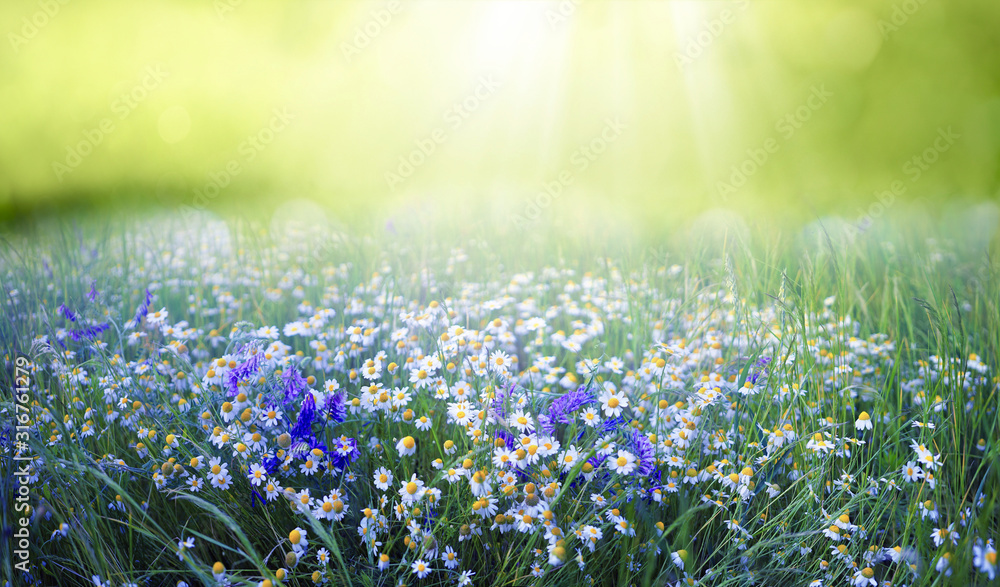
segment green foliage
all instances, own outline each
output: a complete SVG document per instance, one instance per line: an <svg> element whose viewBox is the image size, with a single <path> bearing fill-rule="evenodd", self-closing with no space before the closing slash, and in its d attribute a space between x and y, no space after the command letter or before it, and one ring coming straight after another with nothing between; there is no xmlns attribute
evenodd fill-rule
<svg viewBox="0 0 1000 587"><path fill-rule="evenodd" d="M6 353L5 389L12 389L15 357L31 357L34 434L25 453L35 456L31 555L37 579L44 583L90 585L92 574L117 584L213 584L212 564L220 560L234 580L278 582L277 569L289 569L285 584L310 584L316 549L325 546L331 557L321 576L336 585L454 584L458 572L436 572L419 582L408 564L432 545L405 546L409 533L390 514L397 486L388 491L391 532L381 535L379 552L391 553L392 568L379 572L378 555L357 539L361 510L380 501L371 474L381 464L394 471L396 485L413 475L447 492L426 528L437 546L455 545L476 584L514 585L599 584L664 585L690 576L713 585L844 583L853 573L829 551L836 545L821 533L844 513L854 528L848 556L895 585L960 585L985 581L972 563L975 539L996 539L1000 527L997 368L1000 363L1000 283L988 258L967 249L959 233L928 241L917 226L895 225L860 234L824 234L817 245L772 232L705 242L624 243L583 235L532 234L518 240L487 234L424 237L269 234L249 222L182 227L165 220L154 225L55 230L43 235L11 235L0 261L7 302L0 327ZM542 535L484 531L482 538L459 543L462 527L473 519L468 481L448 487L444 472L470 457L476 470L491 466L489 445L476 444L445 420L441 403L423 391L407 407L434 420L413 458L396 454L395 440L413 432L412 424L353 413L344 424L324 431L328 448L341 433L356 438L362 449L354 483L339 482L351 508L343 523L322 522L295 512L284 499L251 507L251 484L233 460L233 488L192 493L175 483L158 490L154 478L168 457L158 446L169 433L181 441L176 455L232 453L212 447L198 417L202 409L217 423L225 393L209 385L191 413L178 408L178 379L203 380L206 363L239 347L228 331L248 332L241 323L282 326L302 315L296 305L338 299L334 329L353 325L344 307L351 296L413 299L415 308L460 309L475 288L518 296L508 285L518 275L573 269L552 283L604 278L605 291L588 293L627 301L627 310L604 321L604 331L575 354L548 340L532 348L522 337L519 369L530 367L532 355L557 357L555 364L573 372L579 358L633 357L626 369L637 370L653 356L671 360L668 333L688 341L725 340L713 370L731 375L735 391L756 380L762 358L771 357L765 384L755 396L731 392L727 401L705 405L697 429L706 433L683 455L694 469L752 470L754 498L742 501L711 477L655 503L632 492L633 479L613 477L607 486L582 475L583 462L563 474L561 488L549 502L564 532L594 520L590 492L604 493L637 531L618 538L609 522L593 555L583 549L584 568L573 559L580 542L570 542L565 566L549 567ZM153 357L164 366L134 377L152 391L142 396L140 425L156 434L143 458L134 431L104 420L106 375ZM156 283L156 305L203 334L184 342L152 331L131 345L126 324L143 298L143 283ZM662 423L636 406L697 402L694 377L681 387L659 387L648 402L633 394L630 418L660 436ZM102 346L70 339L58 305L81 309L80 320L109 322ZM930 481L904 482L899 471L915 457L911 441L925 446L944 461ZM310 560L287 564L292 528L308 530ZM871 355L838 374L831 368L864 340ZM411 331L425 352L443 354L440 331ZM951 523L960 535L957 546L934 547L930 533ZM561 391L553 384L532 395L530 410L539 415ZM285 275L296 275L302 298L268 293ZM538 290L538 309L567 303L561 288ZM358 387L339 372L308 371L320 384L336 377L354 398ZM773 450L768 439L785 422L796 437ZM817 434L835 438L835 450L824 452L807 447ZM943 552L951 552L951 577L933 570ZM307 358L318 352L302 338L286 339ZM989 369L981 382L967 363L973 354ZM871 415L874 431L854 430L861 411ZM921 502L934 502L940 522L921 516ZM905 564L876 563L895 547ZM729 447L714 448L709 436L730 433ZM190 238L185 249L163 247L179 234ZM794 382L802 392L779 397L780 384ZM672 562L670 552L687 551L685 571ZM13 577L13 554L5 550L0 565ZM561 430L564 449L583 427ZM178 555L178 541L191 536L197 546ZM725 338L709 316L728 316ZM496 384L487 377L475 377L477 392ZM584 455L594 456L598 437L590 434ZM2 455L5 472L15 467L10 450ZM270 372L264 387L280 386L280 375ZM97 434L83 438L81 425L89 420ZM453 456L442 450L447 439L461 447ZM16 524L15 512L4 509L4 526ZM929 377L930 357L945 369ZM405 386L406 370L386 381ZM5 395L2 408L14 414L14 399ZM87 303L95 279L100 302ZM536 563L546 570L539 578L530 575ZM831 563L826 579L819 560ZM382 445L368 450L371 435ZM66 523L66 536L52 533Z"/></svg>

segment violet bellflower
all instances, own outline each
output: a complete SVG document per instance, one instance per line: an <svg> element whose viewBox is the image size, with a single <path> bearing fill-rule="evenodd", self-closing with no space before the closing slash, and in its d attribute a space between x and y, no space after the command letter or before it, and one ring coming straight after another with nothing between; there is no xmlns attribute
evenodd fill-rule
<svg viewBox="0 0 1000 587"><path fill-rule="evenodd" d="M539 416L539 421L543 430L550 435L554 433L556 423L568 424L572 423L572 418L571 414L585 405L592 403L596 401L592 394L583 385L576 390L569 392L561 396L552 402L546 415Z"/></svg>
<svg viewBox="0 0 1000 587"><path fill-rule="evenodd" d="M507 415L505 405L506 400L513 394L514 384L509 385L511 386L502 387L496 392L492 402L491 403L491 408L496 414L499 419L506 419Z"/></svg>
<svg viewBox="0 0 1000 587"><path fill-rule="evenodd" d="M605 434L617 432L620 427L625 424L625 420L619 416L618 418L608 419L601 423L601 434Z"/></svg>
<svg viewBox="0 0 1000 587"><path fill-rule="evenodd" d="M344 422L346 418L347 412L346 395L342 392L330 394L325 403L324 408L329 420L336 424Z"/></svg>
<svg viewBox="0 0 1000 587"><path fill-rule="evenodd" d="M111 327L108 323L99 323L101 324L92 325L79 329L70 330L68 333L76 343L85 340L92 340Z"/></svg>
<svg viewBox="0 0 1000 587"><path fill-rule="evenodd" d="M227 373L225 382L230 398L239 394L238 386L240 381L247 378L256 373L259 368L263 355L257 348L257 352L250 355L246 361Z"/></svg>
<svg viewBox="0 0 1000 587"><path fill-rule="evenodd" d="M282 379L284 383L284 387L283 391L284 395L283 402L286 407L293 401L299 397L308 387L306 380L302 377L297 368L293 366L289 366L282 375Z"/></svg>
<svg viewBox="0 0 1000 587"><path fill-rule="evenodd" d="M133 319L126 323L126 328L132 328L138 326L142 320L148 313L153 298L152 294L147 287L145 291L145 297L143 302L138 307Z"/></svg>
<svg viewBox="0 0 1000 587"><path fill-rule="evenodd" d="M333 441L333 448L332 457L334 466L340 469L344 469L360 457L360 452L358 448L356 439L349 437L343 436Z"/></svg>
<svg viewBox="0 0 1000 587"><path fill-rule="evenodd" d="M316 412L315 398L310 392L302 403L296 423L290 432L293 441L302 441L308 439L312 436L312 424L315 418Z"/></svg>
<svg viewBox="0 0 1000 587"><path fill-rule="evenodd" d="M637 457L637 467L634 473L639 476L649 476L654 467L655 463L654 447L646 435L637 430L633 430L628 444L630 449Z"/></svg>
<svg viewBox="0 0 1000 587"><path fill-rule="evenodd" d="M770 356L764 356L759 358L747 379L753 384L756 384L761 377L766 377L768 373L767 369L772 359Z"/></svg>
<svg viewBox="0 0 1000 587"><path fill-rule="evenodd" d="M77 315L63 303L58 308L58 312L60 313L68 320L75 323L77 320Z"/></svg>

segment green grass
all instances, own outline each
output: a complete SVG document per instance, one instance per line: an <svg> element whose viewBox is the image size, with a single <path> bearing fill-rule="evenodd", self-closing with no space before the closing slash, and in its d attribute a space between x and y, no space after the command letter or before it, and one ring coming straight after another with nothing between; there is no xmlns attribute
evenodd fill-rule
<svg viewBox="0 0 1000 587"><path fill-rule="evenodd" d="M44 584L91 584L93 574L116 584L213 584L212 565L220 560L233 582L255 584L286 568L285 584L311 584L313 570L332 585L454 584L458 570L471 570L476 585L661 585L685 578L669 554L684 548L688 555L684 572L709 585L847 584L853 571L829 552L836 544L821 533L845 512L855 527L845 555L894 585L962 585L987 582L973 564L974 540L997 539L998 523L997 367L1000 363L1000 281L989 257L957 228L941 229L903 220L858 234L765 230L668 236L656 242L626 241L600 232L499 234L471 228L342 234L330 230L275 235L244 219L209 225L166 219L153 223L57 225L8 233L0 266L6 299L0 329L5 348L4 390L13 389L17 356L31 359L32 428L30 448L38 478L31 486L32 577ZM426 432L390 413L351 413L343 424L312 427L329 448L341 434L358 440L359 459L337 474L282 478L284 487L311 488L315 498L339 486L350 508L342 522L320 522L293 511L284 498L251 507L251 487L230 442L216 449L202 426L221 426L225 389L213 384L192 395L188 382L202 381L211 361L253 339L251 329L296 321L302 300L337 311L323 328L334 339L361 318L373 318L382 330L341 366L327 371L312 364L315 337L282 337L318 390L335 379L351 400L362 386L348 376L381 349L401 368L380 378L387 388L410 386L406 356L438 355L443 366L454 360L440 322L409 328L402 351L388 335L402 325L400 311L426 312L435 305L470 332L469 348L483 341L487 321L547 315L546 337L515 333L509 348L528 414L543 415L554 399L581 384L596 392L610 380L630 398L616 439L623 448L632 425L657 435L657 458L670 456L660 442L679 425L671 416L655 416L660 399L696 420L688 450L668 449L697 471L753 469L750 500L739 500L717 480L701 480L655 503L640 496L656 485L651 478L603 473L587 480L580 465L548 478L534 465L507 498L493 482L501 513L526 494L526 482L562 481L548 505L565 536L566 564L550 566L543 532L489 531L460 543L462 528L476 520L468 479L449 485L443 473L467 459L493 473L489 442L474 442L463 428L447 422L447 403L422 390L406 408L433 421ZM186 468L195 455L223 457L233 475L232 489L189 492L177 476L158 490L154 478L171 456ZM380 500L371 475L381 465L394 471L378 551L390 555L391 568L380 572L377 554L363 547L356 531L364 510ZM429 520L427 501L405 511L432 537L405 545L410 533L392 511L401 481L413 474L444 493ZM155 293L152 311L166 307L172 324L185 319L198 334L165 351L172 338L146 324L126 327L149 286ZM622 358L628 373L660 359L679 376L675 384L665 370L637 384L609 371L590 374L578 360ZM934 482L903 482L900 469L916 457L910 442L924 444L943 461ZM431 547L453 546L462 562L456 571L446 571L438 553L431 575L420 581L408 566ZM577 421L556 427L555 439L593 457L600 435ZM694 411L699 382L711 371L733 381L727 398ZM106 423L106 390L127 368L134 384L118 420ZM576 383L546 383L525 370L543 355L578 377ZM504 387L496 377L441 370L448 387L464 378L477 394ZM108 322L103 348L64 335L83 323ZM308 530L309 554L293 566L286 563L291 529ZM594 328L601 326L575 353L557 344L550 335ZM273 365L251 385L266 400L284 386ZM756 396L737 393L765 356L772 360ZM571 532L589 522L605 533L592 554ZM951 522L960 535L957 546L936 548L928 536ZM617 537L605 513L612 506L636 529L635 537ZM797 438L768 453L768 433L787 423ZM689 364L657 343L673 340L705 355ZM837 450L819 454L806 446L818 432L834 438ZM14 494L12 445L3 454L5 494ZM932 355L953 369L916 383ZM23 581L11 548L0 555L5 574ZM900 564L864 561L896 546L904 554ZM416 456L398 456L394 438L416 437ZM140 427L156 431L144 455L136 449ZM935 503L940 523L921 518L920 503ZM933 569L943 552L950 552L952 577ZM874 431L854 430L860 412L870 413ZM18 527L10 499L4 503L4 527ZM190 536L197 546L178 559L176 542ZM989 368L983 376L965 365L973 353ZM57 311L61 303L81 314L76 326ZM266 448L274 451L283 428L264 433ZM326 568L315 565L321 545L331 553ZM179 441L169 456L161 448L168 433ZM590 501L591 493L602 493L611 505L599 508ZM302 290L284 289L280 301L268 295L284 282ZM483 301L511 298L498 309L483 309ZM5 421L17 408L4 392ZM128 332L148 333L138 344L128 345ZM664 462L656 466L665 484L672 469ZM70 381L75 368L88 371L85 381ZM194 407L186 414L177 407L181 395ZM801 393L781 394L781 385L797 385ZM870 354L858 352L851 340L865 341ZM96 434L83 438L80 427L87 421ZM284 410L293 425L300 405ZM365 304L359 313L348 313L354 299ZM490 441L498 426L487 425L482 435ZM445 440L455 441L456 453L444 452ZM765 490L770 482L780 486L772 499ZM50 537L65 522L66 537ZM120 495L123 511L108 509ZM145 374L134 367L152 358ZM86 297L95 281L98 298Z"/></svg>

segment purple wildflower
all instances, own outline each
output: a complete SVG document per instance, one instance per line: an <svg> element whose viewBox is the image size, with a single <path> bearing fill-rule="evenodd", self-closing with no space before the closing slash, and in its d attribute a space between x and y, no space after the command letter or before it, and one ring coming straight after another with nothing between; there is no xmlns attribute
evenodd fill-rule
<svg viewBox="0 0 1000 587"><path fill-rule="evenodd" d="M308 387L306 381L301 375L296 367L290 365L287 370L282 375L282 379L284 383L284 403L286 406L300 396Z"/></svg>
<svg viewBox="0 0 1000 587"><path fill-rule="evenodd" d="M77 315L64 304L61 304L58 308L58 312L62 314L65 318L71 322L77 322Z"/></svg>
<svg viewBox="0 0 1000 587"><path fill-rule="evenodd" d="M507 399L511 396L515 386L512 384L509 386L500 388L493 399L491 406L492 409L500 419L506 419L507 415L505 405Z"/></svg>
<svg viewBox="0 0 1000 587"><path fill-rule="evenodd" d="M99 293L96 289L96 280L93 280L92 283L91 288L86 297L92 302L96 301L96 299Z"/></svg>
<svg viewBox="0 0 1000 587"><path fill-rule="evenodd" d="M228 391L230 398L239 394L238 385L240 381L249 377L257 372L263 356L262 352L255 348L252 353L246 361L227 373L225 383L229 391Z"/></svg>
<svg viewBox="0 0 1000 587"><path fill-rule="evenodd" d="M296 423L290 432L293 440L302 440L311 437L312 425L315 418L316 410L315 400L313 395L309 393L301 406Z"/></svg>
<svg viewBox="0 0 1000 587"><path fill-rule="evenodd" d="M145 291L145 298L142 304L137 309L133 322L138 325L141 321L148 313L153 297L148 288Z"/></svg>
<svg viewBox="0 0 1000 587"><path fill-rule="evenodd" d="M634 474L642 476L648 476L653 470L655 463L654 448L646 435L637 430L633 430L629 443L630 450L637 456L637 468Z"/></svg>
<svg viewBox="0 0 1000 587"><path fill-rule="evenodd" d="M604 434L612 433L617 431L619 427L625 423L625 419L618 417L620 418L609 419L604 421L601 425L601 433Z"/></svg>
<svg viewBox="0 0 1000 587"><path fill-rule="evenodd" d="M752 384L756 384L759 378L768 376L767 369L772 359L770 356L761 356L755 364L750 373L748 379Z"/></svg>
<svg viewBox="0 0 1000 587"><path fill-rule="evenodd" d="M326 401L324 408L329 420L339 424L345 421L347 413L346 397L343 392L337 392L329 396Z"/></svg>
<svg viewBox="0 0 1000 587"><path fill-rule="evenodd" d="M263 465L269 476L275 475L284 460L278 458L274 456L271 456L264 459Z"/></svg>
<svg viewBox="0 0 1000 587"><path fill-rule="evenodd" d="M544 431L548 434L554 434L554 427L556 423L569 424L573 421L570 414L585 405L596 402L596 400L585 387L581 387L576 390L565 394L553 401L549 408L547 416L540 416L539 421Z"/></svg>
<svg viewBox="0 0 1000 587"><path fill-rule="evenodd" d="M111 327L108 323L99 323L101 324L87 326L81 329L70 330L68 333L75 342L80 342L84 340L92 340Z"/></svg>
<svg viewBox="0 0 1000 587"><path fill-rule="evenodd" d="M360 457L360 452L357 446L357 441L353 438L343 436L334 441L332 457L334 465L339 469L345 468Z"/></svg>
<svg viewBox="0 0 1000 587"><path fill-rule="evenodd" d="M268 505L263 496L259 493L251 486L251 496L250 500L251 508L255 507L257 499L259 500L262 506Z"/></svg>

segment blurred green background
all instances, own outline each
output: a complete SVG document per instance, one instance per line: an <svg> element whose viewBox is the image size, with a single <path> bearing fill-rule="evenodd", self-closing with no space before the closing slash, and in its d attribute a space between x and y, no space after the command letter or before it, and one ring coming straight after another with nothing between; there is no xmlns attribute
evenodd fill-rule
<svg viewBox="0 0 1000 587"><path fill-rule="evenodd" d="M719 207L743 214L809 218L834 213L850 218L904 201L996 200L1000 180L1000 5L996 0L751 1L410 1L338 2L8 0L0 4L0 160L0 217L9 222L44 212L155 207L218 212L249 207L274 210L290 200L310 200L340 219L387 218L417 210L471 210L493 223L517 225L590 215L633 222L639 230Z"/></svg>

